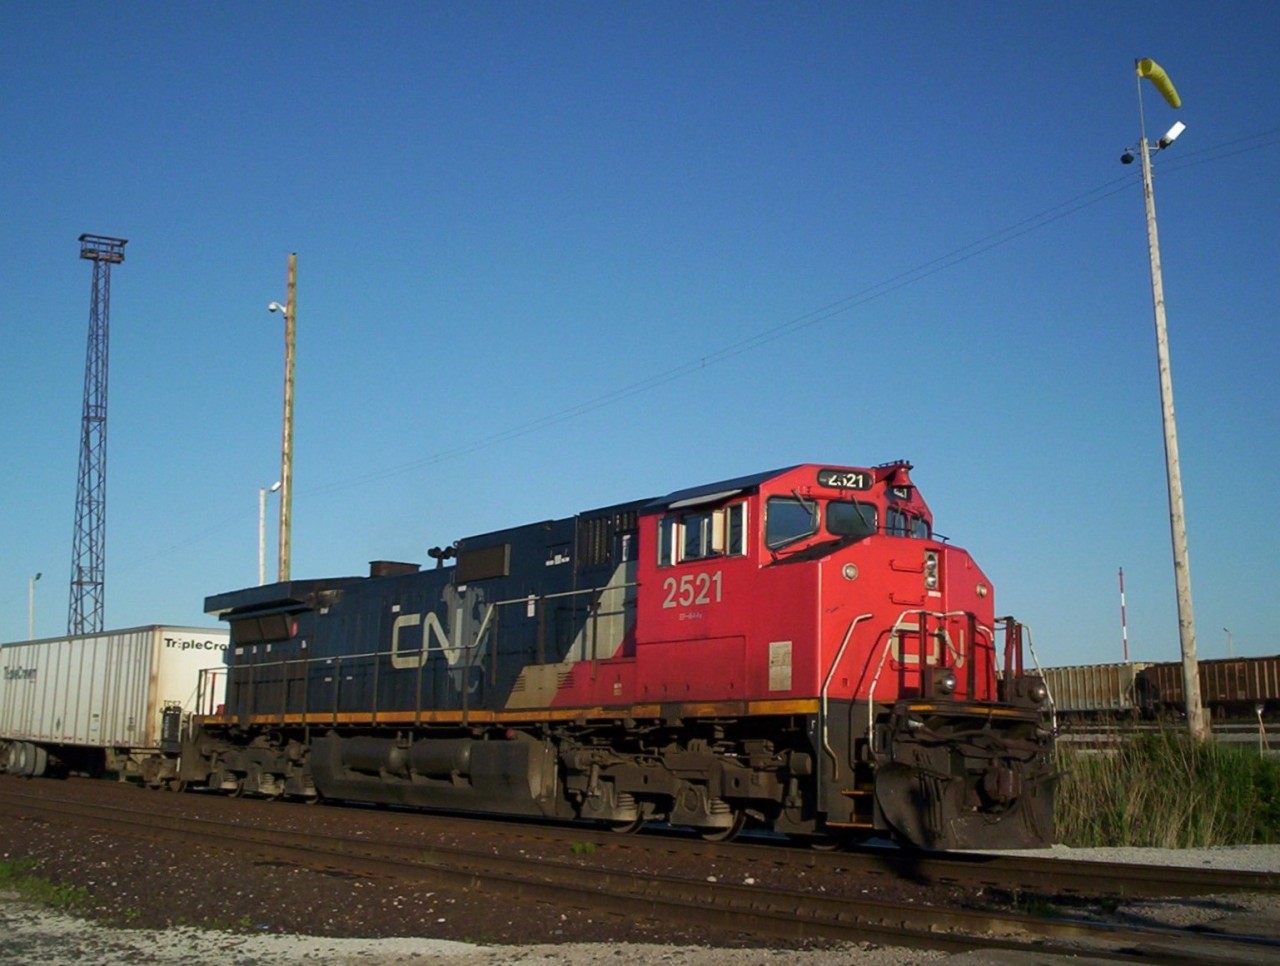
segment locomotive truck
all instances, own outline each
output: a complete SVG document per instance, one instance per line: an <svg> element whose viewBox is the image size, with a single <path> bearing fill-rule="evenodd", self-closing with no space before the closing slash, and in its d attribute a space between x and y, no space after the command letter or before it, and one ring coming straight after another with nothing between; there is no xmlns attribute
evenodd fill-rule
<svg viewBox="0 0 1280 966"><path fill-rule="evenodd" d="M336 799L597 822L626 833L651 822L691 828L710 840L730 839L747 825L824 843L877 834L925 848L1035 847L1052 842L1055 769L1042 680L1022 670L1020 625L995 616L991 583L969 554L939 537L905 460L867 468L804 464L467 538L431 551L435 568L378 560L366 576L295 580L209 596L204 609L230 624L225 708L191 718L181 754L180 781L236 794Z"/></svg>

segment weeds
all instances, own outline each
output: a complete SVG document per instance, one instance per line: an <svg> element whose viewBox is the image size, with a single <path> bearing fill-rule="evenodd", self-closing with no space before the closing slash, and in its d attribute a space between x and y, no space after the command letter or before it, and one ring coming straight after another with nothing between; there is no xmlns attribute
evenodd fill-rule
<svg viewBox="0 0 1280 966"><path fill-rule="evenodd" d="M1057 795L1057 838L1067 844L1077 846L1134 846L1176 848L1273 843L1280 842L1280 763L1260 756L1256 750L1213 742L1195 743L1185 731L1167 728L1134 737L1120 735L1114 752L1085 752L1059 748L1059 763L1064 774Z"/></svg>
<svg viewBox="0 0 1280 966"><path fill-rule="evenodd" d="M30 860L0 861L0 889L14 892L21 900L63 911L72 911L86 907L91 901L90 893L82 887L59 884L35 874L37 864Z"/></svg>

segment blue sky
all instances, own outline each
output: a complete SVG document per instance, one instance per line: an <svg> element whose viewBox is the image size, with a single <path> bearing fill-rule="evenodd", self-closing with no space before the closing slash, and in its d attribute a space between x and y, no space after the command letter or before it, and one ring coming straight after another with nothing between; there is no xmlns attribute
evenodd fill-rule
<svg viewBox="0 0 1280 966"><path fill-rule="evenodd" d="M0 409L8 466L0 475L0 641L26 637L28 579L37 571L36 636L66 630L91 267L77 257L81 232L128 237L127 261L112 274L106 624L205 623L203 597L257 581L257 489L278 479L283 326L265 305L284 298L287 253L298 252L298 340L293 575L363 574L371 558L424 561L426 548L475 533L799 462L863 464L908 457L940 531L975 555L995 584L998 609L1026 619L1045 664L1120 660L1119 568L1124 567L1131 657L1175 660L1178 642L1145 228L1138 167L1117 159L1140 135L1134 58L1153 57L1167 69L1185 101L1179 112L1145 89L1148 134L1185 120L1187 133L1156 161L1156 187L1200 655L1253 654L1280 652L1273 539L1277 531L1280 199L1280 6L1272 3L158 3L0 4L4 256L0 261Z"/></svg>

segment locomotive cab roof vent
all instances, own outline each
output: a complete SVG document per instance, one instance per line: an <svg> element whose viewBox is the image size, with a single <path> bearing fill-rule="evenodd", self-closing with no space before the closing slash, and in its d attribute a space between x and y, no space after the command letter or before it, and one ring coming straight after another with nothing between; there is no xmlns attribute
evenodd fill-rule
<svg viewBox="0 0 1280 966"><path fill-rule="evenodd" d="M414 563L379 560L370 562L370 577L374 578L406 575L419 572L421 565Z"/></svg>

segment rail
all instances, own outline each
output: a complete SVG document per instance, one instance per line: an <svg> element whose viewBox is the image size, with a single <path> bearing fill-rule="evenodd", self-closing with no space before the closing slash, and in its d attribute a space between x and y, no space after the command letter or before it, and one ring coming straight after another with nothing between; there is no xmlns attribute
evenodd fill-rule
<svg viewBox="0 0 1280 966"><path fill-rule="evenodd" d="M1196 963L1206 966L1274 961L1280 942L1260 926L1244 936L1120 921L1064 917L1055 900L1063 896L1133 895L1186 896L1245 891L1274 892L1276 876L1189 869L1185 878L1170 875L1167 867L1147 869L1024 857L905 855L885 852L827 854L754 845L708 846L666 838L628 838L624 849L617 836L585 834L581 826L558 828L525 825L511 826L518 848L439 833L437 822L381 833L366 825L334 831L335 822L299 829L273 810L209 810L202 795L168 807L167 796L147 796L145 809L107 805L98 791L92 803L57 799L15 779L0 781L0 817L15 823L30 815L45 823L136 837L139 842L188 849L214 841L234 857L322 869L327 872L421 882L479 902L540 900L629 920L642 916L661 924L724 928L739 936L912 945L921 948L1015 950L1029 962L1087 955L1099 961ZM901 879L928 884L970 883L983 900L937 903L876 896L876 883ZM685 843L681 852L706 859L692 876L661 859ZM585 838L594 846L585 860L566 858ZM1021 911L1023 891L1043 910L1039 915ZM708 864L720 874L704 876ZM647 859L637 865L638 849Z"/></svg>

